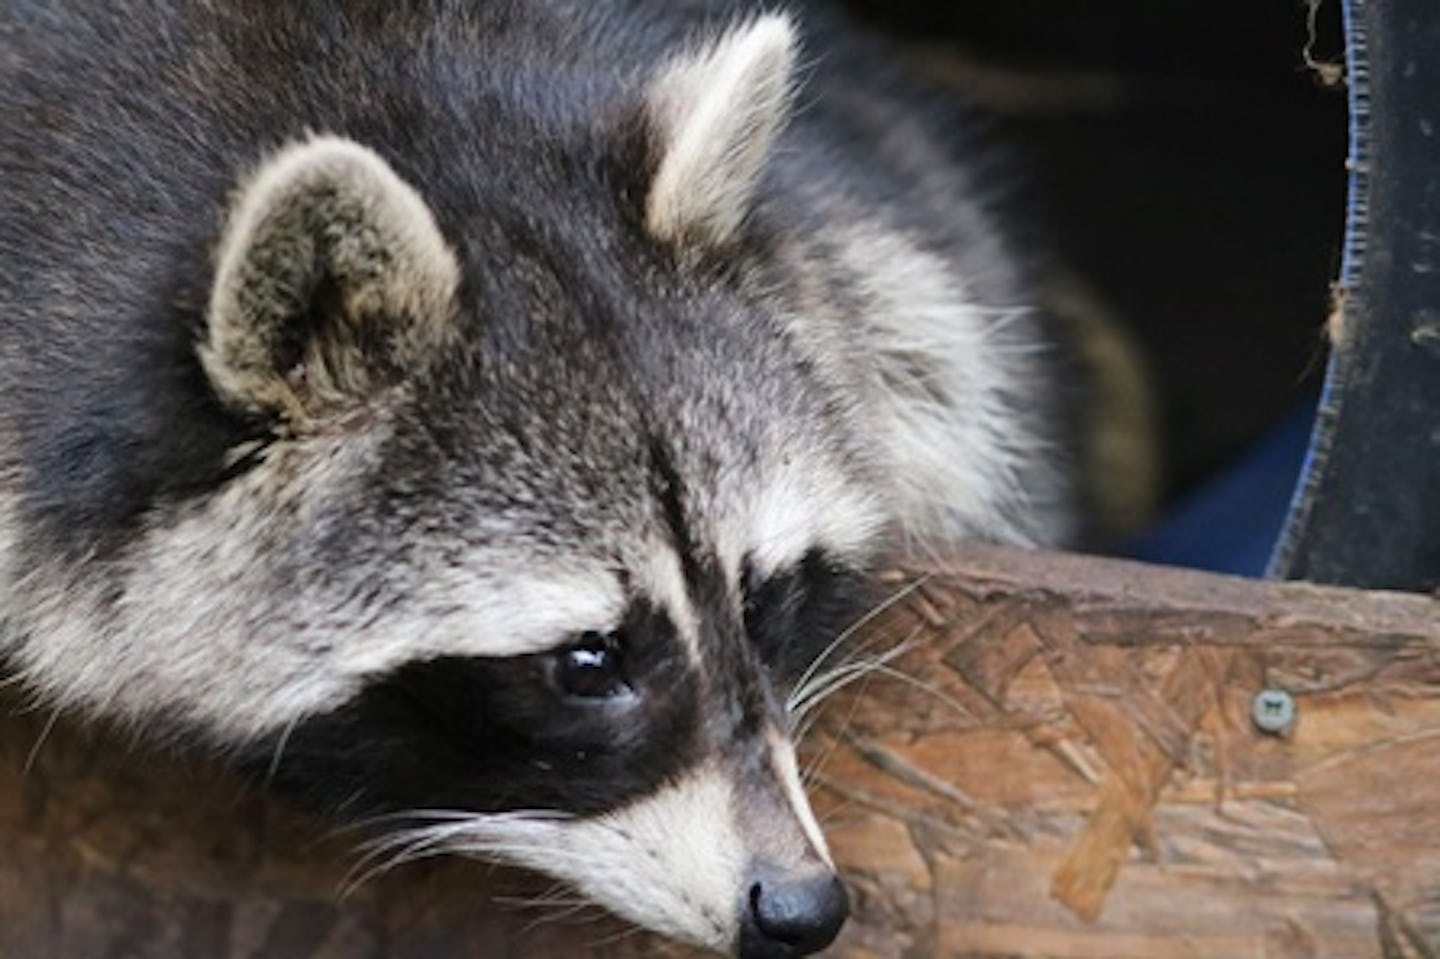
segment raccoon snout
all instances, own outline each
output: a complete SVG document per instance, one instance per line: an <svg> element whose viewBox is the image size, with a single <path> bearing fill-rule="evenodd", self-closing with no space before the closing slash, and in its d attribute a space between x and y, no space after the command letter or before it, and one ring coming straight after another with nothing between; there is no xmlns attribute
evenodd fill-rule
<svg viewBox="0 0 1440 959"><path fill-rule="evenodd" d="M802 875L786 874L774 869L758 869L752 877L742 924L739 953L740 959L789 959L812 954L828 946L836 937L849 916L849 898L843 885L833 871L809 872Z"/></svg>

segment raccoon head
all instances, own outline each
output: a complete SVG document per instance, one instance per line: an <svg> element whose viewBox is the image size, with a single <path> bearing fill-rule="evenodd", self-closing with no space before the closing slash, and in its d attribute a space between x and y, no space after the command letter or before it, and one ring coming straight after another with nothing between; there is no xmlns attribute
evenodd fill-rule
<svg viewBox="0 0 1440 959"><path fill-rule="evenodd" d="M851 433L843 402L820 382L733 256L762 168L787 107L794 42L788 21L772 15L749 24L656 70L615 140L577 147L585 163L552 144L528 174L554 189L534 202L476 182L402 177L377 151L333 135L286 146L241 185L221 239L198 354L211 395L245 431L218 486L156 503L125 547L51 571L65 587L35 591L16 617L21 667L63 702L218 747L277 788L344 817L387 817L398 857L447 851L501 858L565 879L614 912L663 933L744 956L799 956L824 947L844 922L848 903L800 784L786 709L787 693L862 602L861 574L886 518L865 443Z"/></svg>

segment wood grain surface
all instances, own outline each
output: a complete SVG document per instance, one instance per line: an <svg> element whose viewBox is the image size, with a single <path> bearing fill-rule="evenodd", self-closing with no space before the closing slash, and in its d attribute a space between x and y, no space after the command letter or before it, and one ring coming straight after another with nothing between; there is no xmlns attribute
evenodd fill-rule
<svg viewBox="0 0 1440 959"><path fill-rule="evenodd" d="M1259 583L1076 556L976 547L927 572L890 577L897 599L846 646L837 684L802 742L814 800L853 893L857 915L831 953L843 957L937 956L1432 959L1440 955L1440 602L1426 597ZM280 806L206 762L158 754L117 735L26 708L12 690L0 718L0 958L145 957L303 959L687 955L577 903L544 880L478 863L447 860L410 864L359 883L363 833L341 831ZM1270 687L1292 694L1298 719L1284 735L1261 733L1249 718L1254 695Z"/></svg>

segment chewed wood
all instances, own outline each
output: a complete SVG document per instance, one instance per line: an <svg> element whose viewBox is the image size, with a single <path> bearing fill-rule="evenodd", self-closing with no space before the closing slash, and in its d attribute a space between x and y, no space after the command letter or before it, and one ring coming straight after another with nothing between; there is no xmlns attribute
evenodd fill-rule
<svg viewBox="0 0 1440 959"><path fill-rule="evenodd" d="M853 891L858 914L833 951L834 956L1205 957L1440 957L1440 602L1423 597L1258 583L1081 557L978 547L923 575L923 582L855 638L844 654L880 664L828 699L802 746L817 808ZM134 749L122 738L24 711L13 693L0 726L0 956L285 957L679 956L688 954L584 909L544 881L463 861L412 864L369 880L344 897L361 839L284 809L208 766ZM1252 697L1267 686L1287 689L1298 703L1298 723L1284 738L1258 732L1249 720ZM896 591L920 574L895 574Z"/></svg>

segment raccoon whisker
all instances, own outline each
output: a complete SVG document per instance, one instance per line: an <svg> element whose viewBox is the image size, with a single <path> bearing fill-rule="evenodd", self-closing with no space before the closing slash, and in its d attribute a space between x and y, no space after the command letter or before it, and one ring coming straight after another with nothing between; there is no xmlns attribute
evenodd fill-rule
<svg viewBox="0 0 1440 959"><path fill-rule="evenodd" d="M606 947L615 945L646 931L633 923L623 921L627 927L614 933L591 940L587 945L591 950L602 949Z"/></svg>
<svg viewBox="0 0 1440 959"><path fill-rule="evenodd" d="M574 899L560 903L542 902L531 902L518 907L527 909L538 908L542 912L523 926L520 931L521 936L544 926L567 922L596 923L605 913L588 900Z"/></svg>
<svg viewBox="0 0 1440 959"><path fill-rule="evenodd" d="M538 894L538 898L546 898L558 896L573 892L572 888L568 882L564 880L557 880L550 883L545 890Z"/></svg>
<svg viewBox="0 0 1440 959"><path fill-rule="evenodd" d="M61 711L59 707L52 709L35 742L30 749L23 767L23 773L27 775L30 773L38 759L39 753L52 732L59 718Z"/></svg>
<svg viewBox="0 0 1440 959"><path fill-rule="evenodd" d="M841 631L814 659L796 682L794 689L787 699L787 710L807 695L807 685L829 657L845 642L858 631L917 590L930 579L932 574L926 573L911 580L897 589Z"/></svg>
<svg viewBox="0 0 1440 959"><path fill-rule="evenodd" d="M382 814L345 821L325 831L321 838L324 841L334 840L360 833L371 833L384 827L389 823L405 820L409 813L398 812ZM373 840L367 840L360 848L368 848L373 844Z"/></svg>
<svg viewBox="0 0 1440 959"><path fill-rule="evenodd" d="M361 845L364 855L360 861L362 865L374 859L404 849L419 848L448 838L443 835L438 835L428 829L414 829L379 838Z"/></svg>
<svg viewBox="0 0 1440 959"><path fill-rule="evenodd" d="M876 663L864 673L867 681L876 674L907 684L937 699L967 720L973 721L974 715L964 704L937 687L886 663ZM862 688L841 726L834 735L831 742L824 752L806 768L802 777L802 783L807 787L842 737L848 727L860 700L866 691ZM798 743L813 727L813 720L801 728L795 738Z"/></svg>
<svg viewBox="0 0 1440 959"><path fill-rule="evenodd" d="M898 604L929 582L934 573L925 572L915 576L897 588L888 596L874 605L869 610L846 627L831 645L832 647L843 641L872 622L878 617ZM822 660L828 654L830 647L821 653Z"/></svg>
<svg viewBox="0 0 1440 959"><path fill-rule="evenodd" d="M802 788L808 790L811 783L838 746L845 732L853 721L857 709L864 696L873 677L873 671L866 671L858 675L862 684L860 689L850 704L844 718L826 746L801 772ZM810 728L808 724L803 732L808 732Z"/></svg>
<svg viewBox="0 0 1440 959"><path fill-rule="evenodd" d="M859 665L866 674L876 673L911 686L949 706L958 714L967 720L974 721L974 715L964 704L935 685L922 680L891 665L890 661L895 657L890 653L898 654L913 648L909 640L898 645L884 656ZM831 692L837 691L852 682L859 677L851 675L843 678ZM814 706L808 702L796 718L803 717ZM803 730L807 732L811 725L807 724Z"/></svg>
<svg viewBox="0 0 1440 959"><path fill-rule="evenodd" d="M866 675L877 674L907 684L940 701L968 721L974 721L974 714L961 702L934 685L921 680L914 676L885 663L870 663L865 671ZM796 737L797 741L813 727L813 720L802 727Z"/></svg>
<svg viewBox="0 0 1440 959"><path fill-rule="evenodd" d="M822 827L822 832L833 821L842 814L850 811L856 804L853 799L847 796L843 798L817 817L818 824Z"/></svg>
<svg viewBox="0 0 1440 959"><path fill-rule="evenodd" d="M454 844L446 836L420 836L411 838L409 842L397 842L371 850L353 867L342 882L340 897L343 901L364 885L384 874L406 864L433 857L455 853L466 854L471 851L468 847Z"/></svg>
<svg viewBox="0 0 1440 959"><path fill-rule="evenodd" d="M338 902L344 903L364 886L393 870L407 864L424 859L444 855L448 850L444 847L437 847L432 849L407 851L375 864L370 868L358 873L353 869L343 880L337 894Z"/></svg>
<svg viewBox="0 0 1440 959"><path fill-rule="evenodd" d="M507 841L499 840L440 846L430 854L442 853L533 870L542 862L547 871L558 865L567 864L570 869L592 873L605 863L593 855L576 849L564 848L555 842L536 838Z"/></svg>
<svg viewBox="0 0 1440 959"><path fill-rule="evenodd" d="M551 856L576 854L555 848L553 831L544 827L567 817L548 811L524 811L517 813L475 815L438 824L415 827L379 845L381 856L387 850L402 847L399 855L424 856L437 851L513 860L539 852Z"/></svg>
<svg viewBox="0 0 1440 959"><path fill-rule="evenodd" d="M806 788L834 752L852 722L860 704L863 700L875 675L891 668L883 661L875 664L873 668L866 669L846 678L845 685L858 681L862 684L859 690L849 705L844 718L831 737L827 747L802 771L801 782ZM905 638L895 645L894 649L909 648L923 628L917 625ZM811 728L808 723L802 732L797 735L797 742Z"/></svg>
<svg viewBox="0 0 1440 959"><path fill-rule="evenodd" d="M951 708L965 719L973 721L975 716L965 705L936 686L887 664L877 666L876 671L883 675L911 686L935 698Z"/></svg>
<svg viewBox="0 0 1440 959"><path fill-rule="evenodd" d="M847 657L812 675L807 683L793 691L787 699L787 709L801 709L839 674L862 665L895 655L895 648L899 645L893 632L888 634L878 634L871 637L864 643L848 651Z"/></svg>
<svg viewBox="0 0 1440 959"><path fill-rule="evenodd" d="M363 834L380 833L356 844L356 848L363 852L367 858L361 860L361 866L370 857L380 854L419 832L426 831L443 824L462 822L472 822L476 819L500 815L563 818L559 813L536 811L532 813L523 811L507 814L484 814L460 810L428 809L409 809L377 814L343 822L324 833L322 840L333 840Z"/></svg>
<svg viewBox="0 0 1440 959"><path fill-rule="evenodd" d="M371 833L393 817L389 814L386 814L343 822L325 831L322 837L324 841L335 840L360 833Z"/></svg>
<svg viewBox="0 0 1440 959"><path fill-rule="evenodd" d="M404 863L423 858L427 855L438 855L442 851L437 849L432 852L416 852L405 850L388 859L377 862L372 861L378 857L368 856L352 867L342 879L337 892L337 900L343 904L362 887L380 876ZM366 863L373 863L366 868Z"/></svg>
<svg viewBox="0 0 1440 959"><path fill-rule="evenodd" d="M498 824L511 824L525 821L538 823L562 821L572 818L569 814L554 810L537 809L533 810L516 810L499 813L485 813L468 810L436 808L416 808L375 815L348 825L347 829L379 827L396 824L408 824L412 829L428 828L432 826L461 823L473 825Z"/></svg>
<svg viewBox="0 0 1440 959"><path fill-rule="evenodd" d="M422 822L426 819L440 819L437 823L419 825L382 836L362 845L363 854L342 881L341 898L346 898L367 882L405 863L451 852L467 853L482 846L525 845L524 852L544 847L544 837L537 836L528 841L515 835L515 830L525 825L556 821L564 816L551 811L522 811L494 814L482 814L443 810L411 811L375 819L400 819ZM488 831L493 837L483 835Z"/></svg>
<svg viewBox="0 0 1440 959"><path fill-rule="evenodd" d="M425 819L442 813L426 814L422 817L410 812L409 818L419 824L409 828L396 830L362 845L368 856L383 855L400 847L419 848L455 841L472 842L476 840L486 840L493 836L514 837L516 829L528 824L536 824L555 821L561 817L549 812L521 811L513 813L489 814L470 814L444 813L445 819L426 823Z"/></svg>
<svg viewBox="0 0 1440 959"><path fill-rule="evenodd" d="M587 898L573 896L569 897L535 897L531 898L515 897L505 904L521 908L542 908L563 907L567 909L597 908L594 902ZM491 897L495 901L500 902L505 901L499 898Z"/></svg>
<svg viewBox="0 0 1440 959"><path fill-rule="evenodd" d="M441 850L421 838L407 837L398 837L389 842L372 844L341 880L337 898L343 902L371 880L406 862L422 858L431 854L438 854Z"/></svg>
<svg viewBox="0 0 1440 959"><path fill-rule="evenodd" d="M502 813L481 813L473 811L441 809L410 809L370 816L347 823L332 831L331 835L340 835L363 831L383 830L384 834L362 844L362 848L368 849L415 834L460 826L473 829L527 822L540 823L562 821L571 817L566 814L551 810L519 810Z"/></svg>
<svg viewBox="0 0 1440 959"><path fill-rule="evenodd" d="M910 649L907 641L895 645L877 656L848 661L818 675L805 691L788 709L792 724L801 720L823 701L855 680L860 674L879 668Z"/></svg>
<svg viewBox="0 0 1440 959"><path fill-rule="evenodd" d="M289 740L300 721L300 717L296 716L286 725L278 739L265 776L264 782L266 786L273 784L275 777L278 773L284 750L288 744Z"/></svg>
<svg viewBox="0 0 1440 959"><path fill-rule="evenodd" d="M376 818L394 820L408 820L423 823L453 822L487 820L492 816L531 815L525 812L498 814L489 814L457 809L433 808L416 808L387 814ZM540 815L543 811L535 811L534 815ZM546 815L557 815L553 813L542 813Z"/></svg>
<svg viewBox="0 0 1440 959"><path fill-rule="evenodd" d="M608 865L610 860L604 857L597 858L586 854L581 849L558 846L551 838L536 836L533 847L528 840L510 851L490 844L472 850L472 854L502 858L516 865L533 866L537 860L550 863L560 859L581 867L581 872L594 875ZM691 910L697 909L717 936L724 936L724 924L714 911L699 904L667 879L652 893L667 895L680 909ZM653 851L638 841L632 833L601 817L586 821L587 825L601 829L612 837L620 846L634 849L637 855L662 863ZM466 855L467 850L460 848L452 850Z"/></svg>
<svg viewBox="0 0 1440 959"><path fill-rule="evenodd" d="M490 900L504 907L519 909L582 906L594 906L593 900L576 895L568 884L562 882L553 884L546 892L533 896L513 896L493 895Z"/></svg>
<svg viewBox="0 0 1440 959"><path fill-rule="evenodd" d="M792 712L790 718L796 742L802 741L811 729L818 716L815 710L824 700L857 681L869 677L874 673L883 671L891 660L900 656L913 647L913 641L918 633L917 628L905 639L897 643L880 656L852 663L845 667L840 667L828 674L834 677L827 687L815 689L814 694Z"/></svg>
<svg viewBox="0 0 1440 959"><path fill-rule="evenodd" d="M833 691L828 688L835 680L868 663L887 661L900 653L900 648L913 639L916 631L912 630L909 636L899 641L893 633L875 635L849 652L848 658L819 673L812 675L807 682L797 687L787 698L786 709L792 714L803 713L811 707L816 699L823 699ZM870 653L878 647L886 647L877 656Z"/></svg>

